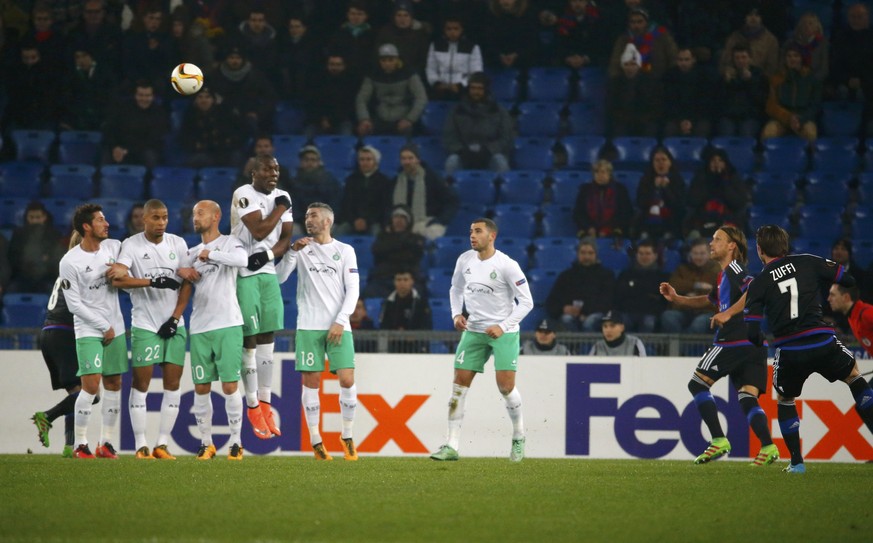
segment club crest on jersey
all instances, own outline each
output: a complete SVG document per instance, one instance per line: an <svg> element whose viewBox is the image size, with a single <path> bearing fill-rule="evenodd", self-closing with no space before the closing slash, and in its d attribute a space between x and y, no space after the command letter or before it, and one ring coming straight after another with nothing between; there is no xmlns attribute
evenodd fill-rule
<svg viewBox="0 0 873 543"><path fill-rule="evenodd" d="M492 271L489 276L492 280L497 278L497 275L495 271Z"/></svg>
<svg viewBox="0 0 873 543"><path fill-rule="evenodd" d="M341 257L340 256L338 253L335 253L332 257L334 261L336 261L340 260Z"/></svg>
<svg viewBox="0 0 873 543"><path fill-rule="evenodd" d="M175 260L176 258L176 256L174 252L170 252L169 256L170 260Z"/></svg>
<svg viewBox="0 0 873 543"><path fill-rule="evenodd" d="M249 203L248 199L245 197L241 197L238 201L238 207L243 208L244 208L248 207Z"/></svg>

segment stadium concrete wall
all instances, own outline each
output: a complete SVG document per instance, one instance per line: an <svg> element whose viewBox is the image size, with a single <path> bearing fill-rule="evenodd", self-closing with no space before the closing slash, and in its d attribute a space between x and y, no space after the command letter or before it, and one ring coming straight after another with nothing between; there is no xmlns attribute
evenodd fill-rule
<svg viewBox="0 0 873 543"><path fill-rule="evenodd" d="M519 363L518 387L523 396L528 456L547 458L658 458L688 460L705 449L708 435L685 387L698 359L692 358L655 358L637 359L521 356ZM362 455L426 455L444 442L447 405L453 372L451 355L420 355L359 354L356 375L359 403L354 434ZM62 400L63 392L50 390L48 373L38 351L0 351L0 361L6 364L4 395L0 395L0 453L59 453L63 443L63 420L55 421L49 449L41 448L29 416ZM797 401L802 419L803 450L809 460L856 461L873 459L873 439L856 414L849 390L843 383L830 384L816 374L807 382L802 400ZM497 391L490 363L485 373L477 377L468 396L460 450L462 456L507 457L512 433L502 398ZM256 439L245 421L242 442L248 454L310 454L309 437L300 409L300 378L293 370L293 353L276 353L273 406L279 415L282 436L266 440ZM724 380L713 388L733 450L733 458L755 455L760 445L751 433L735 395ZM194 453L200 444L192 412L193 388L186 365L180 414L169 447L175 453ZM338 404L339 385L335 378L326 373L322 387L322 437L330 450L339 452L341 421ZM154 446L157 435L161 399L159 370L148 395L149 445ZM131 453L135 447L126 406L130 382L129 375L124 378L122 419L116 443L121 451ZM213 391L215 412L214 439L220 450L228 441L222 394ZM761 400L776 441L785 453L776 418L776 406L772 389ZM88 435L92 443L98 442L101 418L96 408Z"/></svg>

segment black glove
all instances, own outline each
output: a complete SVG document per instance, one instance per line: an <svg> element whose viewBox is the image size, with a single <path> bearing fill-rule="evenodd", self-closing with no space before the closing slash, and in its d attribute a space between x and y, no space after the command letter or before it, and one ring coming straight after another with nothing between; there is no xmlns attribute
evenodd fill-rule
<svg viewBox="0 0 873 543"><path fill-rule="evenodd" d="M151 279L150 284L152 288L163 289L167 289L178 290L182 284L172 278L164 276L154 277L156 278Z"/></svg>
<svg viewBox="0 0 873 543"><path fill-rule="evenodd" d="M747 336L750 342L757 346L762 346L764 342L764 336L761 331L761 327L760 322L756 321L750 321L746 322L747 330Z"/></svg>
<svg viewBox="0 0 873 543"><path fill-rule="evenodd" d="M176 335L178 326L179 320L174 317L170 317L157 331L158 336L164 339L169 339Z"/></svg>
<svg viewBox="0 0 873 543"><path fill-rule="evenodd" d="M283 206L287 209L291 209L292 205L290 199L285 195L281 195L274 198L274 202L276 206Z"/></svg>
<svg viewBox="0 0 873 543"><path fill-rule="evenodd" d="M256 253L249 256L248 261L247 269L251 271L256 271L274 259L273 252L270 250Z"/></svg>

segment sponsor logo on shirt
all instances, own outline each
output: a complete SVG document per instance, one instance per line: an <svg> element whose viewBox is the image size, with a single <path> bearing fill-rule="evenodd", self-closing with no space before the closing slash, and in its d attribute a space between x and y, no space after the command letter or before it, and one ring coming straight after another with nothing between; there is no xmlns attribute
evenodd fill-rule
<svg viewBox="0 0 873 543"><path fill-rule="evenodd" d="M493 295L495 290L490 286L485 284L479 283L468 283L466 286L466 291L470 293L482 294Z"/></svg>

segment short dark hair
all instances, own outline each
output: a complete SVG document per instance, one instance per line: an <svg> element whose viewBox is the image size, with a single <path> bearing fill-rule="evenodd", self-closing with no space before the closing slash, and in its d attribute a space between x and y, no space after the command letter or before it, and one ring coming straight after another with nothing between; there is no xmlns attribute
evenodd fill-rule
<svg viewBox="0 0 873 543"><path fill-rule="evenodd" d="M465 26L464 21L458 16L454 15L450 15L445 18L443 22L443 26L445 26L445 24L450 22L454 23L458 23L462 28L462 30Z"/></svg>
<svg viewBox="0 0 873 543"><path fill-rule="evenodd" d="M738 52L745 52L751 54L751 49L748 44L742 43L738 43L740 44L734 45L731 49L731 56Z"/></svg>
<svg viewBox="0 0 873 543"><path fill-rule="evenodd" d="M856 284L851 287L845 286L839 283L834 283L834 285L841 294L849 294L851 300L854 302L858 301L860 294L860 290Z"/></svg>
<svg viewBox="0 0 873 543"><path fill-rule="evenodd" d="M637 243L635 249L635 254L641 247L650 247L653 251L657 253L657 247L655 243L652 239L648 238L642 240Z"/></svg>
<svg viewBox="0 0 873 543"><path fill-rule="evenodd" d="M491 219L483 217L480 217L473 220L470 224L480 223L484 223L487 229L491 232L497 234L499 230L498 225Z"/></svg>
<svg viewBox="0 0 873 543"><path fill-rule="evenodd" d="M85 224L89 224L93 221L95 213L102 212L102 206L98 204L90 203L79 205L75 210L72 222L73 229L83 237L85 236L83 225Z"/></svg>
<svg viewBox="0 0 873 543"><path fill-rule="evenodd" d="M756 240L758 248L766 255L773 258L780 257L787 255L789 250L789 235L784 229L777 225L771 224L767 224L758 228L756 232Z"/></svg>
<svg viewBox="0 0 873 543"><path fill-rule="evenodd" d="M369 10L368 10L366 2L363 0L351 0L348 5L347 10L351 9L355 9L369 14Z"/></svg>
<svg viewBox="0 0 873 543"><path fill-rule="evenodd" d="M153 198L146 201L142 206L144 210L153 210L168 209L165 203L158 199Z"/></svg>

